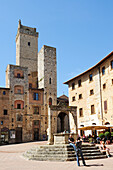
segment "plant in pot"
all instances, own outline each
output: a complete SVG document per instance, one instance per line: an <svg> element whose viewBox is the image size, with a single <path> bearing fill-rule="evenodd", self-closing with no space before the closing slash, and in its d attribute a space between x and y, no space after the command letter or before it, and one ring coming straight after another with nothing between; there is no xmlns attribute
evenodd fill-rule
<svg viewBox="0 0 113 170"><path fill-rule="evenodd" d="M113 136L113 132L111 132L111 136Z"/></svg>
<svg viewBox="0 0 113 170"><path fill-rule="evenodd" d="M110 139L109 141L110 136L110 132L106 131L108 132L105 132L106 144L110 144Z"/></svg>
<svg viewBox="0 0 113 170"><path fill-rule="evenodd" d="M104 133L100 133L99 136L100 139L102 140L104 137Z"/></svg>
<svg viewBox="0 0 113 170"><path fill-rule="evenodd" d="M104 133L100 133L99 135L100 141L101 144L103 138L105 137Z"/></svg>
<svg viewBox="0 0 113 170"><path fill-rule="evenodd" d="M111 132L111 142L113 142L113 132Z"/></svg>

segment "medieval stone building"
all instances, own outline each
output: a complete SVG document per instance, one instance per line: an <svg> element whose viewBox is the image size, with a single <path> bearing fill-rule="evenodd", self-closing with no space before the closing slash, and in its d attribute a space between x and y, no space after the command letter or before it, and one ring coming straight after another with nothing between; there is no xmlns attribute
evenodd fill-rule
<svg viewBox="0 0 113 170"><path fill-rule="evenodd" d="M27 27L22 25L20 20L16 37L16 65L8 65L6 69L6 88L0 88L0 124L1 122L0 129L0 143L14 143L39 140L46 140L49 132L50 136L50 141L53 141L53 134L58 132L62 132L65 130L70 131L70 129L76 129L74 123L70 123L74 126L69 127L69 111L73 112L74 108L68 108L68 98L64 95L57 99L57 78L56 55L56 48L44 45L38 53L38 32L36 32L36 28ZM74 122L76 122L76 114L73 114L74 118ZM52 105L53 106L50 110L49 107Z"/></svg>
<svg viewBox="0 0 113 170"><path fill-rule="evenodd" d="M36 32L36 28L27 27L22 25L20 20L19 22L18 29L16 37L16 65L8 65L6 69L6 88L0 88L0 124L1 122L0 129L0 140L12 143L17 142L38 140L42 140L46 139L47 134L48 120L48 104L52 104L56 105L57 101L57 95L56 64L56 48L51 47L47 46L43 46L38 54L38 32Z"/></svg>
<svg viewBox="0 0 113 170"><path fill-rule="evenodd" d="M77 116L78 128L82 127L94 125L105 125L110 124L108 125L113 125L113 52L111 52L111 53L101 60L101 61L91 68L77 76L71 79L64 83L64 84L68 84L69 92L69 105L72 106L77 106ZM90 132L86 131L85 133L86 135ZM81 135L83 135L82 130L80 134Z"/></svg>

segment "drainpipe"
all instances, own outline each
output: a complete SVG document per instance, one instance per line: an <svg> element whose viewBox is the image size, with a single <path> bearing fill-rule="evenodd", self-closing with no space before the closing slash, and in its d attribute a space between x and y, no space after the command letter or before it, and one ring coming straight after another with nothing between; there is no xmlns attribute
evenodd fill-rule
<svg viewBox="0 0 113 170"><path fill-rule="evenodd" d="M99 75L99 80L100 92L100 106L101 114L102 124L103 126L103 113L102 100L102 95L101 82L101 78L100 67L98 67Z"/></svg>

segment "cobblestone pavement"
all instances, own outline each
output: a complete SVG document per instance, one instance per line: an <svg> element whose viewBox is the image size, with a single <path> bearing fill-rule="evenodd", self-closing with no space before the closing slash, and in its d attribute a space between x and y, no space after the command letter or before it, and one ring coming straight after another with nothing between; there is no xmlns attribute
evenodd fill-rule
<svg viewBox="0 0 113 170"><path fill-rule="evenodd" d="M58 162L40 161L30 161L23 158L22 154L27 150L34 146L41 144L45 144L48 142L29 142L31 143L18 144L10 145L0 146L0 170L69 170L84 169L93 170L97 169L106 170L113 170L113 157L104 159L86 160L87 166L85 167L83 166L81 161L80 160L81 165L82 166L78 167L76 161L68 162ZM109 145L110 150L112 155L113 155L113 145Z"/></svg>

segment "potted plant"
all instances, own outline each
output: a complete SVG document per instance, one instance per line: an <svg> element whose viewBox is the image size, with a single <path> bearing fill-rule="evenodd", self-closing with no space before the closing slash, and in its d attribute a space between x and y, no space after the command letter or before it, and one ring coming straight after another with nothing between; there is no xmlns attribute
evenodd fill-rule
<svg viewBox="0 0 113 170"><path fill-rule="evenodd" d="M104 137L104 133L100 133L99 136L100 139L102 140Z"/></svg>
<svg viewBox="0 0 113 170"><path fill-rule="evenodd" d="M108 132L105 132L105 136L107 140L106 139L106 144L110 144L110 139L109 141L110 136L110 132L106 131Z"/></svg>

